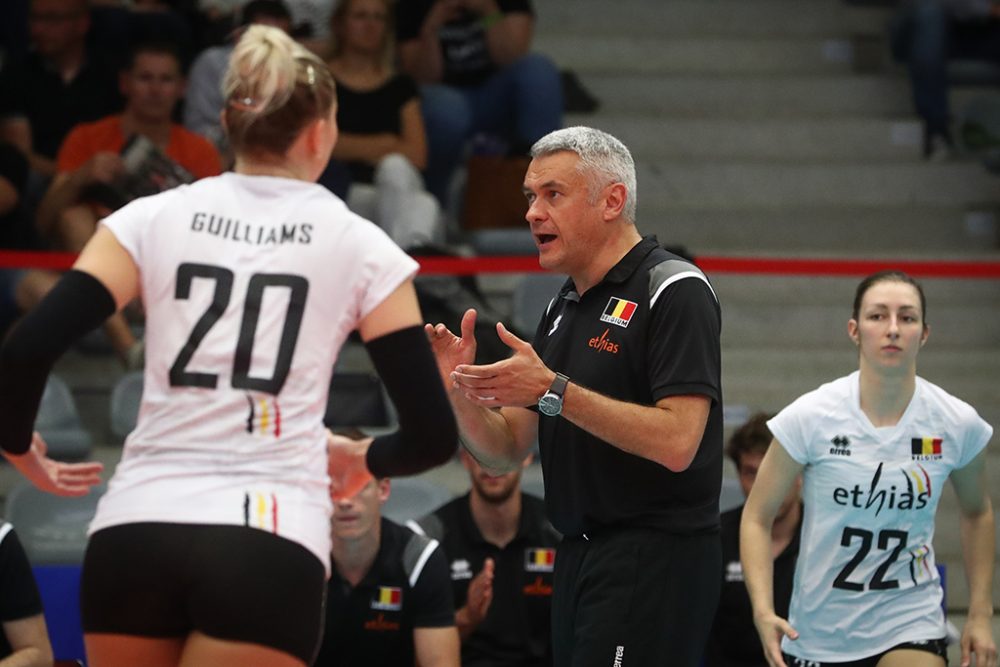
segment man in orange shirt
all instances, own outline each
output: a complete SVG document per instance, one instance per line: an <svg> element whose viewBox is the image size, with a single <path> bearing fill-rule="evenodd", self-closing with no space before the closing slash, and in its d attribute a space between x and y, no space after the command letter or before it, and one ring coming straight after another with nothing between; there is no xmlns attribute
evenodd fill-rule
<svg viewBox="0 0 1000 667"><path fill-rule="evenodd" d="M175 48L167 43L146 43L135 48L127 65L120 75L120 87L127 104L122 113L91 122L78 124L63 141L57 156L57 173L38 207L36 222L40 236L66 251L79 252L94 232L99 219L111 212L108 203L95 195L101 189L108 190L127 170L120 153L134 136L145 138L195 179L217 175L221 172L221 162L217 150L209 141L172 121L173 110L184 93L185 84L179 56ZM112 345L128 366L138 366L142 350L121 314L110 319L105 327ZM32 271L28 273L18 286L17 297L19 308L28 309L51 288L58 276L51 272Z"/></svg>

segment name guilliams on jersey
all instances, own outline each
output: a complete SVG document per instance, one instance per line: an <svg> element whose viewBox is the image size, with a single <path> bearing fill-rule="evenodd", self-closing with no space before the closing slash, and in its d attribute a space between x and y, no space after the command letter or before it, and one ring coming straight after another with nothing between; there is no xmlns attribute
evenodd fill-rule
<svg viewBox="0 0 1000 667"><path fill-rule="evenodd" d="M252 224L243 222L238 219L204 212L196 212L192 219L190 228L193 232L206 234L233 241L257 246L293 244L307 245L312 242L313 223L284 223L268 225Z"/></svg>

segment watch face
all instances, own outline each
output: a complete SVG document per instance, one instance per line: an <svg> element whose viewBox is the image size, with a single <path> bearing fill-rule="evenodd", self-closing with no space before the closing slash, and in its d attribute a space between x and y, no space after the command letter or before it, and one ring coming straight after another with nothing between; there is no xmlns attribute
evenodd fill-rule
<svg viewBox="0 0 1000 667"><path fill-rule="evenodd" d="M550 392L545 394L539 399L538 406L540 412L548 416L556 416L560 414L563 402L561 397L556 394Z"/></svg>

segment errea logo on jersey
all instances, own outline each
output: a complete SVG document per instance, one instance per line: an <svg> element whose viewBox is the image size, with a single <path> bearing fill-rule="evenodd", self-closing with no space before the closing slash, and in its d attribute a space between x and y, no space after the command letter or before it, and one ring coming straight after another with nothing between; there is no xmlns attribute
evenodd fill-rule
<svg viewBox="0 0 1000 667"><path fill-rule="evenodd" d="M453 581L471 579L473 575L469 561L465 559L459 559L451 562L451 577Z"/></svg>
<svg viewBox="0 0 1000 667"><path fill-rule="evenodd" d="M600 317L600 321L610 323L620 327L627 328L631 319L637 308L638 303L614 297L611 297L603 313Z"/></svg>
<svg viewBox="0 0 1000 667"><path fill-rule="evenodd" d="M829 451L830 455L847 456L851 456L851 450L849 449L850 441L847 436L837 435L830 440L832 446Z"/></svg>

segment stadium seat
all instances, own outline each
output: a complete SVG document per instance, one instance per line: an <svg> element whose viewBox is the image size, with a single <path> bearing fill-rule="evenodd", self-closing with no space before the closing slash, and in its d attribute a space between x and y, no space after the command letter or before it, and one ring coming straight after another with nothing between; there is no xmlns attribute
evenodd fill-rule
<svg viewBox="0 0 1000 667"><path fill-rule="evenodd" d="M396 426L396 418L395 411L383 387L381 380L372 373L338 372L332 376L324 422L331 430L358 429L370 435L394 430Z"/></svg>
<svg viewBox="0 0 1000 667"><path fill-rule="evenodd" d="M427 479L416 477L393 479L391 483L390 497L382 507L382 515L398 523L404 523L409 520L415 520L429 513L453 498L453 494L441 486Z"/></svg>
<svg viewBox="0 0 1000 667"><path fill-rule="evenodd" d="M743 504L745 500L743 492L738 480L731 478L723 478L720 496L720 513L733 509Z"/></svg>
<svg viewBox="0 0 1000 667"><path fill-rule="evenodd" d="M42 397L34 427L42 436L48 446L48 453L52 458L62 460L77 460L85 458L90 452L92 443L91 435L83 426L71 392L67 384L58 375L50 374Z"/></svg>
<svg viewBox="0 0 1000 667"><path fill-rule="evenodd" d="M566 280L566 276L560 274L544 273L533 273L525 276L515 287L512 296L512 314L511 325L516 334L530 341L533 337L539 322L551 299L556 296Z"/></svg>
<svg viewBox="0 0 1000 667"><path fill-rule="evenodd" d="M143 371L134 371L125 374L117 381L111 392L110 399L110 429L113 436L122 442L135 427L137 420L143 388Z"/></svg>
<svg viewBox="0 0 1000 667"><path fill-rule="evenodd" d="M95 513L97 504L106 487L102 485L95 486L87 496L73 498L56 496L37 489L26 480L17 484L8 495L6 505L6 517L15 527L31 563L36 566L74 564L81 564L86 544L88 526Z"/></svg>

